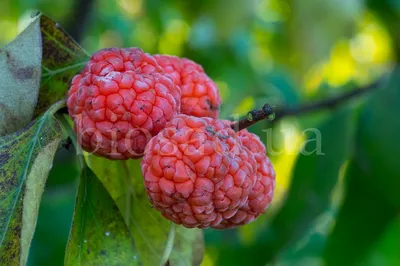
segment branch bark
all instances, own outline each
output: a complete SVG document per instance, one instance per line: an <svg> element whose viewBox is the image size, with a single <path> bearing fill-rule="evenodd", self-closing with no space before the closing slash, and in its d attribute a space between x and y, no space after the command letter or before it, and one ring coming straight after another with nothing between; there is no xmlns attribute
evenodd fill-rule
<svg viewBox="0 0 400 266"><path fill-rule="evenodd" d="M316 102L306 104L295 107L284 107L278 108L274 111L269 104L265 104L261 110L253 110L248 113L247 116L236 122L231 125L231 128L237 132L254 124L262 120L268 119L276 122L276 121L285 117L290 116L300 115L311 112L326 109L330 109L335 107L350 100L380 87L385 80L384 78L373 83L363 87L356 88L352 90L336 96Z"/></svg>
<svg viewBox="0 0 400 266"><path fill-rule="evenodd" d="M271 115L275 114L273 109L269 104L265 104L261 110L254 110L249 112L246 117L236 122L231 125L231 128L237 132L250 126L260 121L265 119L269 119L272 120Z"/></svg>
<svg viewBox="0 0 400 266"><path fill-rule="evenodd" d="M380 87L384 83L386 79L381 79L363 87L356 88L352 90L339 95L335 96L334 97L311 103L309 103L295 107L287 107L277 108L275 112L275 121L283 118L289 116L299 115L307 113L324 109L330 109L336 107L341 104L371 91Z"/></svg>

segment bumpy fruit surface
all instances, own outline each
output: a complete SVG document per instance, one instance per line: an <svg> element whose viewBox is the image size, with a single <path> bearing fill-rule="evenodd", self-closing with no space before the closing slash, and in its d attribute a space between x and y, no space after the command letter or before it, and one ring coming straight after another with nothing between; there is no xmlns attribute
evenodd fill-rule
<svg viewBox="0 0 400 266"><path fill-rule="evenodd" d="M170 121L162 131L150 141L146 148L145 155L141 163L147 191L150 200L154 207L162 213L167 219L190 228L195 227L204 228L211 227L220 229L229 228L248 223L264 211L272 195L273 183L273 169L264 169L259 173L257 168L258 162L252 151L243 144L241 139L230 127L230 122L203 117L199 118L181 114ZM266 163L264 167L271 167Z"/></svg>
<svg viewBox="0 0 400 266"><path fill-rule="evenodd" d="M136 158L142 156L143 152L148 141L164 127L167 121L171 120L180 110L180 89L164 73L153 57L137 48L128 48L122 49L112 48L98 51L92 56L82 72L74 77L69 91L67 104L70 114L74 121L74 125L78 140L86 151L112 159L119 159Z"/></svg>
<svg viewBox="0 0 400 266"><path fill-rule="evenodd" d="M217 85L209 78L200 65L188 59L184 58L182 59L175 56L163 55L154 55L157 61L165 72L169 74L174 82L180 87L182 92L181 107L181 112L184 114L200 117L207 117L218 118L219 110L221 103L221 99Z"/></svg>
<svg viewBox="0 0 400 266"><path fill-rule="evenodd" d="M272 200L275 186L275 172L272 165L270 160L266 154L266 150L264 145L258 136L254 134L247 131L247 129L243 129L237 133L243 145L251 151L256 161L257 165L256 178L256 182L249 196L248 201L238 212L243 212L247 214L250 220L254 220L256 218L260 215L264 213Z"/></svg>

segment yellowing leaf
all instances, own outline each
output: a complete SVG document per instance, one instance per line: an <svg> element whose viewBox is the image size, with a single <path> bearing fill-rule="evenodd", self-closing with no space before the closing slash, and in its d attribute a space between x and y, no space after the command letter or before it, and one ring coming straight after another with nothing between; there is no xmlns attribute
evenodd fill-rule
<svg viewBox="0 0 400 266"><path fill-rule="evenodd" d="M82 68L87 61L89 56L87 52L71 37L64 31L60 25L45 15L40 15L40 30L43 54L42 52L42 66L43 70L42 77L42 81L39 96L35 111L35 117L46 111L51 104L64 98L69 88L70 82L75 74Z"/></svg>
<svg viewBox="0 0 400 266"><path fill-rule="evenodd" d="M53 117L53 113L61 107L62 103L55 105L46 113L23 129L5 137L0 138L0 265L24 265L27 259L30 243L34 233L38 212L38 208L46 179L51 168L53 158L61 138L61 130L58 124Z"/></svg>

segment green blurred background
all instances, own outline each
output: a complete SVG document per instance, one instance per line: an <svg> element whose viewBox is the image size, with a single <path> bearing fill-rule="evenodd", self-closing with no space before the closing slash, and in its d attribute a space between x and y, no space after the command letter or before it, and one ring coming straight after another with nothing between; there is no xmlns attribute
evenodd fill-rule
<svg viewBox="0 0 400 266"><path fill-rule="evenodd" d="M150 53L164 53L187 57L201 64L218 85L223 99L221 117L230 119L244 115L250 110L268 102L275 106L296 106L303 103L321 100L370 83L393 70L400 58L400 0L201 0L197 1L179 0L94 0L90 1L68 0L1 0L0 5L0 46L13 39L27 24L33 11L39 10L56 20L90 53L102 48L137 46ZM253 223L235 230L219 231L205 229L206 249L203 265L262 265L268 263L275 265L324 265L324 259L330 265L342 264L375 265L400 265L400 226L398 198L381 202L379 197L385 194L385 186L392 187L395 193L399 188L400 170L398 166L388 170L381 165L371 168L355 162L360 150L368 150L371 145L352 139L364 129L361 119L355 118L342 127L343 118L332 109L282 119L276 123L260 123L250 128L266 143L277 174L277 183L274 199L266 214ZM37 229L30 254L29 265L61 265L70 225L75 198L78 170L72 150L62 149L57 154L41 205ZM326 157L321 165L318 156L313 163L297 156L307 136L303 131L308 128L317 128L327 136L325 153L344 145L354 147L350 152ZM398 131L398 107L385 117L395 123L384 128L370 138L379 147L379 139ZM347 104L346 114L357 116L364 111L366 96ZM391 150L378 149L380 157L400 155L395 144ZM379 193L374 190L374 182L385 180ZM338 165L338 171L330 169L331 162ZM287 196L290 190L298 192L297 196ZM365 185L364 177L374 180ZM353 140L349 143L342 140L347 137ZM296 206L295 201L307 203Z"/></svg>

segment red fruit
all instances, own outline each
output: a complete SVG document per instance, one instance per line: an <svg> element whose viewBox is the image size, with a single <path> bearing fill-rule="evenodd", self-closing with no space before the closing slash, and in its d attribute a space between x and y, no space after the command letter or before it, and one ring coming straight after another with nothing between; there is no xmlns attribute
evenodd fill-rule
<svg viewBox="0 0 400 266"><path fill-rule="evenodd" d="M74 121L75 130L79 141L85 150L111 159L119 159L136 158L142 156L145 147L150 138L155 135L180 111L180 89L164 73L153 57L137 48L112 48L98 51L92 56L82 72L74 77L69 91L67 104L70 114Z"/></svg>
<svg viewBox="0 0 400 266"><path fill-rule="evenodd" d="M256 158L262 159L260 154L255 155L251 150L253 146L253 137L249 142L250 149L243 145L241 138L230 127L230 122L203 117L199 118L181 114L172 119L159 134L150 140L146 148L145 155L141 163L146 187L149 198L154 207L162 213L167 219L190 228L195 227L204 228L211 227L220 229L233 227L248 223L263 212L272 195L274 177L272 167L262 162L256 162ZM258 163L268 168L259 170L257 168ZM249 141L244 136L244 141Z"/></svg>
<svg viewBox="0 0 400 266"><path fill-rule="evenodd" d="M208 117L217 118L219 114L219 109L221 104L221 100L218 88L214 82L209 78L200 65L188 59L184 58L182 59L174 56L164 55L154 55L157 61L166 73L170 75L175 84L179 85L182 91L181 108L182 113L199 117Z"/></svg>
<svg viewBox="0 0 400 266"><path fill-rule="evenodd" d="M237 133L244 146L252 152L257 163L256 182L249 196L248 202L237 212L239 213L244 212L250 220L253 220L264 213L272 200L275 184L275 172L270 160L266 154L266 150L264 145L258 136L247 131L247 129L243 129ZM233 224L238 225L233 220Z"/></svg>

